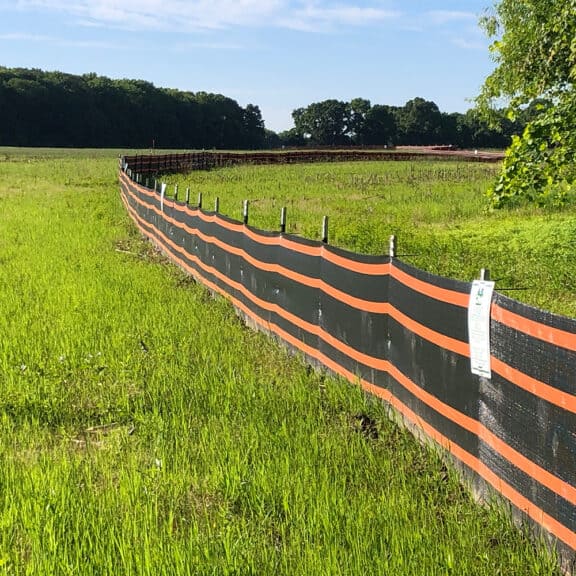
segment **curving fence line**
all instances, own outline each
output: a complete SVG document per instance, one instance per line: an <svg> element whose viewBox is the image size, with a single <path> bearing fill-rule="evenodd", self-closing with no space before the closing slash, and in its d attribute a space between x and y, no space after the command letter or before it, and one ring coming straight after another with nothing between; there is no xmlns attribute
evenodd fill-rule
<svg viewBox="0 0 576 576"><path fill-rule="evenodd" d="M551 537L566 565L575 558L576 544L576 321L535 309L496 293L489 304L490 378L472 374L468 324L472 284L431 275L388 256L369 256L352 253L325 244L281 233L261 231L227 217L171 199L136 182L140 180L124 160L119 176L122 199L137 227L178 265L212 290L225 296L249 321L310 358L389 403L412 428L444 447L478 493L495 491L510 503L514 511Z"/></svg>
<svg viewBox="0 0 576 576"><path fill-rule="evenodd" d="M125 161L133 172L145 176L159 174L175 173L200 169L203 170L249 164L260 165L356 161L403 161L427 159L444 161L454 159L461 161L492 163L500 162L504 154L492 152L464 151L416 147L400 150L389 150L351 149L345 150L323 149L283 151L271 152L227 152L207 151L173 154L146 154L125 157Z"/></svg>

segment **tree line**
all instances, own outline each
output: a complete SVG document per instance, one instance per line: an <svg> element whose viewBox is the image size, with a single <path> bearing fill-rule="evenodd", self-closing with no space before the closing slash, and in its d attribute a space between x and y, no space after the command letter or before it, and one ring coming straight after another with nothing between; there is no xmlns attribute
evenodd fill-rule
<svg viewBox="0 0 576 576"><path fill-rule="evenodd" d="M509 146L513 134L520 134L531 114L530 107L512 121L502 112L496 111L490 123L473 110L463 113L442 113L436 103L415 97L403 106L374 105L364 98L356 98L349 102L329 99L293 111L294 128L278 134L266 129L259 107L252 104L242 107L234 100L223 95L200 92L195 93L156 87L147 81L126 79L116 80L94 74L76 75L30 69L0 67L0 146L35 146L218 149L260 149L280 147L332 146L452 145L464 148L503 148Z"/></svg>
<svg viewBox="0 0 576 576"><path fill-rule="evenodd" d="M356 98L349 102L331 99L315 103L293 111L294 128L278 135L281 144L293 146L313 145L318 146L383 146L406 145L424 146L437 145L450 145L461 148L505 148L509 146L513 135L520 134L528 121L534 114L534 107L528 107L513 120L509 119L504 110L494 110L491 118L487 119L474 109L461 113L442 113L434 102L418 97L407 102L404 106L372 105L370 101L362 98Z"/></svg>
<svg viewBox="0 0 576 576"><path fill-rule="evenodd" d="M76 75L32 69L10 69L0 66L0 145L21 146L106 147L221 148L246 149L261 147L265 138L264 125L259 107L250 104L243 108L233 99L217 94L202 92L194 93L156 87L151 83L139 80L114 80L94 74Z"/></svg>

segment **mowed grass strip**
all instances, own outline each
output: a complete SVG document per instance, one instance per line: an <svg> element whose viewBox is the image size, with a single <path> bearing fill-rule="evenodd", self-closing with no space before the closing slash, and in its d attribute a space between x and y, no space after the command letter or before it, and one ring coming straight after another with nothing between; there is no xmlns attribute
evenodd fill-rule
<svg viewBox="0 0 576 576"><path fill-rule="evenodd" d="M316 373L264 336L246 329L223 299L212 299L206 291L168 263L138 236L119 199L114 151L92 160L87 154L25 160L0 161L0 573L14 575L182 575L193 574L324 575L351 574L438 575L455 574L496 575L557 574L553 558L512 525L498 507L477 507L436 453L417 444L410 434L389 423L385 406L366 397L357 387Z"/></svg>
<svg viewBox="0 0 576 576"><path fill-rule="evenodd" d="M215 197L219 196L221 212L237 219L242 219L242 201L250 201L250 224L265 229L279 229L280 209L287 206L289 232L320 240L323 215L329 216L329 243L357 252L373 254L387 253L391 234L397 235L399 259L438 275L469 281L478 277L481 268L489 268L497 289L514 298L543 309L576 317L576 222L576 206L561 210L528 208L488 212L485 192L500 170L497 164L435 160L404 162L367 162L277 166L245 166L163 177L171 194L178 183L182 199L186 187L190 187L192 203L202 191L204 207L212 209Z"/></svg>

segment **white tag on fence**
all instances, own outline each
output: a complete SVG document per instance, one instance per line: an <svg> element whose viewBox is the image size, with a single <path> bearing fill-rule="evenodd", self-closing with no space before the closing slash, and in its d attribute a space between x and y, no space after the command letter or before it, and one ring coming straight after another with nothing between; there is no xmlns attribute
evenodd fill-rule
<svg viewBox="0 0 576 576"><path fill-rule="evenodd" d="M487 378L491 378L490 353L490 312L492 297L495 285L493 281L481 280L475 280L472 285L468 310L468 329L470 349L471 369L472 373Z"/></svg>
<svg viewBox="0 0 576 576"><path fill-rule="evenodd" d="M163 213L164 201L165 195L167 186L166 183L162 183L161 186L161 193L160 198L161 210Z"/></svg>

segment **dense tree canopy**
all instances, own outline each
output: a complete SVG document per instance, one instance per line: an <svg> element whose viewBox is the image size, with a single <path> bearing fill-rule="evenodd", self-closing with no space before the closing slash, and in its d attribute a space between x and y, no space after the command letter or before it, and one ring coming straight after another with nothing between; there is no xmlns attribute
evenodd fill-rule
<svg viewBox="0 0 576 576"><path fill-rule="evenodd" d="M433 102L417 97L407 102L403 108L399 110L397 114L399 133L402 137L401 144L428 145L438 144L443 138L442 129L442 115L437 105Z"/></svg>
<svg viewBox="0 0 576 576"><path fill-rule="evenodd" d="M528 201L543 205L561 205L574 198L576 183L576 90L574 84L576 77L576 0L499 0L483 20L483 25L492 42L491 51L498 67L486 80L477 101L480 110L487 114L495 102L503 98L507 100L509 117L514 118L523 112L527 114L528 121L522 135L514 138L505 158L501 177L491 192L493 205L497 207Z"/></svg>
<svg viewBox="0 0 576 576"><path fill-rule="evenodd" d="M147 82L136 80L113 80L90 73L82 76L36 70L0 68L0 145L33 146L112 147L216 148L259 148L264 146L266 136L259 107L250 104L244 109L234 100L221 95L202 92L194 93L158 88Z"/></svg>
<svg viewBox="0 0 576 576"><path fill-rule="evenodd" d="M508 119L502 110L493 113L491 126L477 111L471 110L464 114L456 113L448 114L442 113L434 102L418 97L408 101L402 108L378 104L373 105L367 99L355 98L348 103L336 100L325 100L293 111L294 129L279 135L281 143L288 146L301 145L325 146L344 145L373 145L377 146L394 145L451 145L467 148L504 148L510 144L512 135L521 133L525 114L520 115L515 122Z"/></svg>
<svg viewBox="0 0 576 576"><path fill-rule="evenodd" d="M311 104L307 107L294 110L292 114L294 120L296 131L306 139L308 139L312 142L324 145L345 145L349 143L348 137L348 133L350 129L351 117L350 105L344 102L332 99L320 102Z"/></svg>
<svg viewBox="0 0 576 576"><path fill-rule="evenodd" d="M448 114L440 111L434 102L417 97L400 106L373 104L365 98L354 98L350 103L330 98L293 111L294 128L279 134L266 130L259 107L249 103L244 109L234 100L222 95L203 92L194 93L156 87L151 83L139 80L114 80L94 74L77 75L26 69L11 69L0 67L0 145L29 146L170 148L202 149L207 148L250 149L279 147L328 146L454 145L461 147L507 147L512 135L521 133L525 118L535 119L548 101L542 100L526 108L513 122L501 111L493 115L497 126L492 126L476 111Z"/></svg>
<svg viewBox="0 0 576 576"><path fill-rule="evenodd" d="M365 115L365 120L362 126L362 130L358 133L356 141L358 144L371 145L391 145L396 141L397 131L396 117L393 110L390 106L376 104L369 109Z"/></svg>

